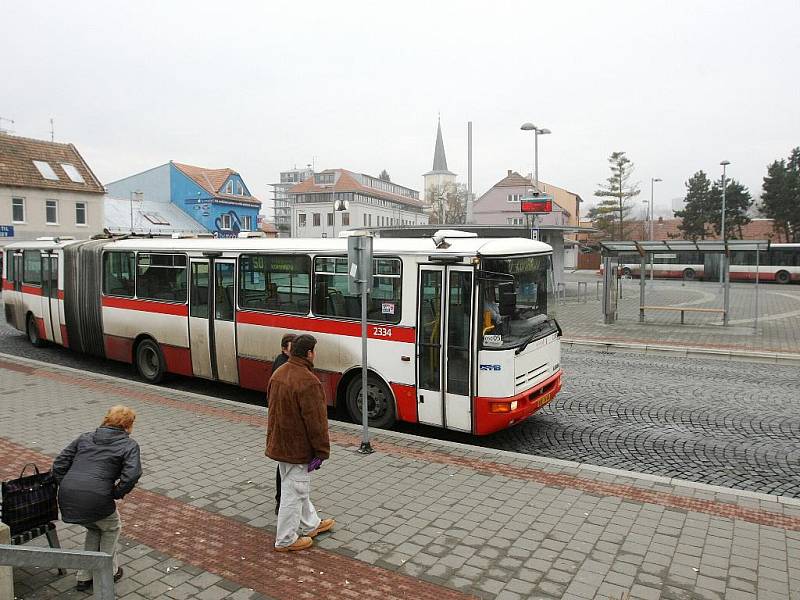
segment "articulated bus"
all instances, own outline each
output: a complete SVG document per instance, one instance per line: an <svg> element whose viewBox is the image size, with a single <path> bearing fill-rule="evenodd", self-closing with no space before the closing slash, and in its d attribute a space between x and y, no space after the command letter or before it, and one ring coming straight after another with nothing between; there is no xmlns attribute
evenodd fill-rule
<svg viewBox="0 0 800 600"><path fill-rule="evenodd" d="M771 244L768 251L760 252L757 260L756 251L737 251L731 253L729 272L731 281L755 281L757 270L759 281L785 283L800 281L800 244L790 243L788 244ZM655 278L676 278L688 280L699 279L715 280L719 278L719 254L684 251L665 254L654 254L653 259L653 274ZM641 268L638 255L632 256L620 256L620 271L622 275L638 276ZM649 261L645 272L649 276L651 267Z"/></svg>
<svg viewBox="0 0 800 600"><path fill-rule="evenodd" d="M362 406L360 297L348 291L347 239L146 239L130 237L81 241L50 239L6 245L2 285L7 323L27 334L32 344L55 343L80 352L134 364L143 379L156 384L168 373L219 381L264 391L284 333L310 333L318 339L315 367L330 406L343 406L353 420L360 423ZM481 239L462 232L439 232L432 238L374 240L373 283L368 305L368 418L373 427L390 427L398 420L486 435L520 422L551 401L561 388L560 327L548 310L548 283L552 275L551 246L527 239Z"/></svg>

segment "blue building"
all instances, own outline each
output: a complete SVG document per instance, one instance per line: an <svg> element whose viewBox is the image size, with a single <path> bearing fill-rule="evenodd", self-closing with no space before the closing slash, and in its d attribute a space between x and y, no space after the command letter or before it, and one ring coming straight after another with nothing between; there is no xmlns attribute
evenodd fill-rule
<svg viewBox="0 0 800 600"><path fill-rule="evenodd" d="M240 232L257 230L257 219L261 205L260 201L252 195L239 174L230 168L209 169L169 161L171 162L105 185L110 196L118 199L134 199L151 203L169 203L179 208L207 231L221 237L236 237Z"/></svg>

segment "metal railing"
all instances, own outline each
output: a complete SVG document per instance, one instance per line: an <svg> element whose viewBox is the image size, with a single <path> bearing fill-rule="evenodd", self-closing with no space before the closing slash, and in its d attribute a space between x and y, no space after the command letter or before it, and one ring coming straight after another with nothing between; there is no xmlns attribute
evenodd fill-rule
<svg viewBox="0 0 800 600"><path fill-rule="evenodd" d="M115 600L112 556L106 553L80 550L55 549L29 546L14 546L0 543L0 565L15 567L63 568L88 570L92 571L94 600Z"/></svg>

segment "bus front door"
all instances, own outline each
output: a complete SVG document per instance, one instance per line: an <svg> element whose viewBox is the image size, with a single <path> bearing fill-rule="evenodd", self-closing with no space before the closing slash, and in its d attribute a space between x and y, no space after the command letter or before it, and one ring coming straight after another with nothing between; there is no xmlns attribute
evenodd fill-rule
<svg viewBox="0 0 800 600"><path fill-rule="evenodd" d="M471 376L472 371L471 356L473 321L473 273L471 267L453 266L422 266L419 273L419 289L417 327L417 400L418 418L420 422L468 432L472 430Z"/></svg>
<svg viewBox="0 0 800 600"><path fill-rule="evenodd" d="M197 376L237 384L239 380L237 359L234 315L235 277L235 261L231 259L191 259L191 273L189 327L191 354L193 373Z"/></svg>
<svg viewBox="0 0 800 600"><path fill-rule="evenodd" d="M23 256L21 252L15 252L10 257L7 272L12 274L11 280L13 293L6 294L4 300L6 309L7 321L10 316L9 324L21 331L25 331L26 326L25 321L24 307L22 301Z"/></svg>

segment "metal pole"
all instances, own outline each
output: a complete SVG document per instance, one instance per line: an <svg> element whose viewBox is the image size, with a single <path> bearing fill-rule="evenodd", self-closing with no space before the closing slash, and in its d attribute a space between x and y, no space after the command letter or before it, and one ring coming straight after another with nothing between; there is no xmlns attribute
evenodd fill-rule
<svg viewBox="0 0 800 600"><path fill-rule="evenodd" d="M133 232L133 191L129 191L130 209L130 230L132 234Z"/></svg>
<svg viewBox="0 0 800 600"><path fill-rule="evenodd" d="M645 274L647 261L647 255L642 253L640 260L640 308L639 321L644 322L645 318L644 307L646 304L646 278Z"/></svg>
<svg viewBox="0 0 800 600"><path fill-rule="evenodd" d="M535 141L534 148L534 172L535 186L535 190L538 191L539 180L538 177L538 129L534 129L534 134Z"/></svg>
<svg viewBox="0 0 800 600"><path fill-rule="evenodd" d="M472 194L472 123L470 120L468 123L468 189L465 214L465 223L471 223L474 219L473 215Z"/></svg>
<svg viewBox="0 0 800 600"><path fill-rule="evenodd" d="M726 247L726 181L726 164L723 164L722 185L722 204L721 227L721 235L723 243ZM720 275L720 282L723 283L724 272L725 270L725 265L727 257L726 253L723 253L722 257L723 263Z"/></svg>
<svg viewBox="0 0 800 600"><path fill-rule="evenodd" d="M755 290L755 308L754 329L757 329L758 323L758 314L759 286L759 264L760 254L759 249L757 244L756 255L756 267Z"/></svg>
<svg viewBox="0 0 800 600"><path fill-rule="evenodd" d="M727 327L729 319L729 293L730 289L729 270L729 262L726 253L723 253L723 266L724 270L723 273L724 279L723 288L724 306L723 325Z"/></svg>
<svg viewBox="0 0 800 600"><path fill-rule="evenodd" d="M361 291L361 324L362 346L362 438L361 446L358 451L363 454L369 454L374 452L371 446L369 438L368 425L369 396L368 391L367 342L367 322L368 282L367 278L371 270L368 262L371 258L367 256L367 240L366 236L362 236L360 241L361 249L362 268L358 271L367 275L360 279Z"/></svg>
<svg viewBox="0 0 800 600"><path fill-rule="evenodd" d="M650 241L654 241L654 226L653 222L654 220L653 216L654 206L654 188L655 178L651 178L651 194L649 216L649 237ZM653 253L650 253L650 277L651 283L654 279L654 257Z"/></svg>

